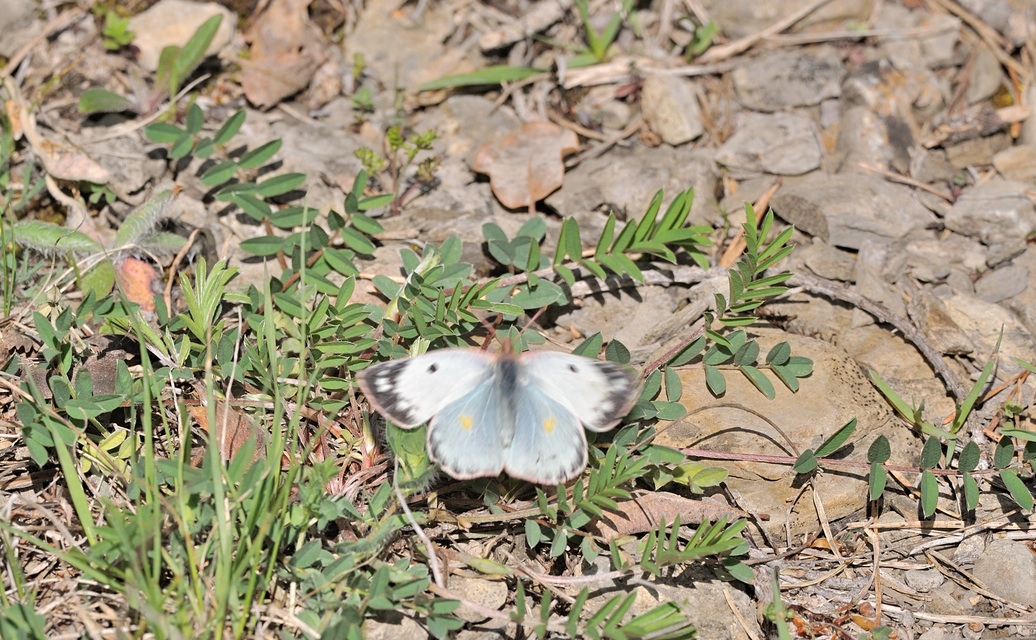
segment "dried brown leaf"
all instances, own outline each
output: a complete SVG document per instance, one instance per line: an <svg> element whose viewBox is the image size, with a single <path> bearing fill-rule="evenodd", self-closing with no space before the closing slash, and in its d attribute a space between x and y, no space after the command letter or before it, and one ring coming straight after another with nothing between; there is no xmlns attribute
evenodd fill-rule
<svg viewBox="0 0 1036 640"><path fill-rule="evenodd" d="M243 62L241 82L244 93L250 102L260 108L268 108L306 87L325 58L322 52L323 36L319 28L309 19L308 10L309 0L273 0L245 33L246 39L251 43L249 60Z"/></svg>
<svg viewBox="0 0 1036 640"><path fill-rule="evenodd" d="M496 143L488 143L479 149L474 165L474 170L489 175L492 190L501 203L512 209L527 207L544 198L561 186L564 178L563 157L579 150L578 138L575 133L549 122L531 122L523 125L519 130L512 132Z"/></svg>
<svg viewBox="0 0 1036 640"><path fill-rule="evenodd" d="M667 492L643 492L635 495L633 499L619 503L619 512L606 511L603 516L592 521L588 526L591 531L608 541L621 536L638 534L657 529L662 520L671 524L678 516L683 524L699 524L706 521L714 521L723 516L733 519L743 518L749 514L716 502L691 499Z"/></svg>
<svg viewBox="0 0 1036 640"><path fill-rule="evenodd" d="M232 460L249 439L254 439L255 447L252 462L265 459L266 441L266 433L254 423L249 416L225 401L217 400L215 408L216 428L216 437L220 443L222 460ZM199 405L189 407L189 412L192 417L206 432L211 430L207 415L207 407Z"/></svg>

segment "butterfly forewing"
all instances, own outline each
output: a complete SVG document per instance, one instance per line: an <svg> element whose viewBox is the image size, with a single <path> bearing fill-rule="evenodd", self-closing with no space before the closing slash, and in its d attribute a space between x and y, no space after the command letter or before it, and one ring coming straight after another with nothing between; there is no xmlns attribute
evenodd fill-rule
<svg viewBox="0 0 1036 640"><path fill-rule="evenodd" d="M520 360L529 383L569 410L588 429L594 431L605 431L616 426L630 410L638 398L638 385L635 379L625 367L614 363L594 360L570 354L540 351L524 354Z"/></svg>
<svg viewBox="0 0 1036 640"><path fill-rule="evenodd" d="M449 349L436 351L412 358L377 364L360 373L358 379L361 390L374 407L401 427L412 428L425 423L446 406L470 393L483 381L491 377L495 358L474 350Z"/></svg>

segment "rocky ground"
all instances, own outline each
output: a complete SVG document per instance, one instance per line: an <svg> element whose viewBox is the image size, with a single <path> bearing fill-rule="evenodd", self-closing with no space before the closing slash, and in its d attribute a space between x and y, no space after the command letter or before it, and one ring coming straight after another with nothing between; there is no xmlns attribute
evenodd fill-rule
<svg viewBox="0 0 1036 640"><path fill-rule="evenodd" d="M179 104L196 103L215 127L242 105L248 108L241 144L282 139L276 171L305 173L308 204L323 210L340 206L362 164L354 152L363 147L382 149L389 124L438 134L431 150L417 157L437 159L432 186L413 191L396 217L382 210L385 229L368 273L398 273L400 247L460 237L466 257L487 270L482 225L492 221L511 236L532 217L543 218L551 247L564 217L575 216L586 238L596 237L610 211L624 218L642 215L654 194L694 188L693 222L717 229L711 263L716 266L750 202L795 227L795 253L781 266L795 273L792 293L763 309L766 323L753 329L764 348L785 340L815 364L796 394L778 385L776 400L765 399L747 380L731 375L723 398L708 393L700 367L681 372L688 417L662 430L657 442L696 453L731 472L723 490L710 498L753 515L748 532L757 579L753 589L687 575L655 589L637 585L645 601L677 599L706 639L763 637L760 614L775 570L801 637L856 638L878 619L902 639L1017 638L1036 636L1036 568L1029 514L1019 511L987 474L975 513L966 514L947 484L934 519L919 518L916 471L894 471L882 503L867 505L867 467L831 467L808 483L798 481L788 462L759 461L757 454L795 457L856 417L850 460L862 461L876 435L889 438L894 466L917 468L923 438L899 417L866 374L871 369L937 426L954 411L989 358L999 361L968 428L987 453L1000 425L1028 426L1034 387L1022 362L1036 363L1036 126L1033 57L1036 52L1036 5L1027 0L774 0L659 0L635 3L606 55L589 67L567 65L586 38L573 1L262 1L266 14L245 3L138 2L130 8L134 46L105 51L98 15L72 3L0 0L0 45L7 100L28 103L42 142L30 147L57 179L48 188L51 216L108 244L125 214L163 188L180 189L169 217L210 237L209 253L242 267L245 282L261 282L265 267L238 246L265 230L210 198L194 166L177 167L142 132L143 120L160 114L84 116L75 108L84 90L96 86L127 95L155 71L162 44L184 38L214 12L226 16L201 71L208 75ZM639 366L698 325L704 304L727 285L722 273L684 281L660 263L651 282L582 298L550 320L571 335L601 333L627 344ZM480 149L529 143L532 155L564 152L557 186L529 196L486 177ZM454 89L416 90L424 82L501 64L550 70L524 80ZM502 583L457 575L449 586L488 607L502 607L509 596ZM79 180L105 183L114 196L108 208L75 204ZM590 2L592 24L603 30L621 2ZM691 55L695 24L719 27L709 47ZM399 626L371 623L369 637L402 637ZM476 622L459 637L493 637L502 632ZM547 142L533 142L530 123L551 123ZM709 452L738 453L736 461L709 460Z"/></svg>

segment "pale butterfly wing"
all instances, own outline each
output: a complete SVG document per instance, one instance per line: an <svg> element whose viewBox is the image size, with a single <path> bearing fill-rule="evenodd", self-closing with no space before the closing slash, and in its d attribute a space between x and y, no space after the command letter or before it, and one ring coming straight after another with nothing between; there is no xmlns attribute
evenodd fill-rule
<svg viewBox="0 0 1036 640"><path fill-rule="evenodd" d="M457 479L466 479L499 475L505 466L505 459L514 429L513 398L503 393L498 383L498 368L485 376L477 388L466 395L448 404L436 413L429 424L427 442L429 456L450 476Z"/></svg>
<svg viewBox="0 0 1036 640"><path fill-rule="evenodd" d="M513 477L540 484L551 485L567 481L578 475L586 465L587 459L586 437L579 420L570 410L552 398L538 386L527 383L518 385L515 397L514 435L506 454L505 471Z"/></svg>
<svg viewBox="0 0 1036 640"><path fill-rule="evenodd" d="M466 349L444 349L407 359L382 363L369 367L358 375L359 385L365 396L377 410L402 428L414 428L428 421L445 407L470 394L492 375L495 358L478 351Z"/></svg>
<svg viewBox="0 0 1036 640"><path fill-rule="evenodd" d="M525 353L519 360L529 385L537 388L554 401L569 410L585 428L597 432L606 431L616 426L637 401L639 394L638 383L625 367L614 363L595 360L571 354L543 351Z"/></svg>

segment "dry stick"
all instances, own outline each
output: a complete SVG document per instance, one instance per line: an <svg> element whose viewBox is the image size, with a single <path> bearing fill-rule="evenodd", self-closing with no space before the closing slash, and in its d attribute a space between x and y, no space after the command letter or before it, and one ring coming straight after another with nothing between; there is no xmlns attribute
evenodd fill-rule
<svg viewBox="0 0 1036 640"><path fill-rule="evenodd" d="M829 298L847 303L868 313L883 323L891 325L901 333L903 337L914 345L932 368L943 380L959 405L963 405L968 394L967 390L945 363L941 355L912 323L894 313L879 303L874 302L855 292L835 283L815 277L799 273L787 281L789 285L802 288Z"/></svg>
<svg viewBox="0 0 1036 640"><path fill-rule="evenodd" d="M831 1L829 0L814 0L814 1L776 23L757 33L724 45L710 48L698 59L703 64L721 61L739 54L749 49L758 42L773 35L780 33L817 9Z"/></svg>
<svg viewBox="0 0 1036 640"><path fill-rule="evenodd" d="M955 199L948 193L940 190L927 184L903 175L879 168L864 162L860 162L858 166L863 169L880 175L892 181L911 186L928 192L948 202L952 203Z"/></svg>
<svg viewBox="0 0 1036 640"><path fill-rule="evenodd" d="M1009 56L1003 49L1007 44L1002 36L993 28L955 2L948 0L928 0L928 2L958 17L970 27L984 40L1000 63L1009 69L1024 77L1028 77L1028 72L1020 63Z"/></svg>

